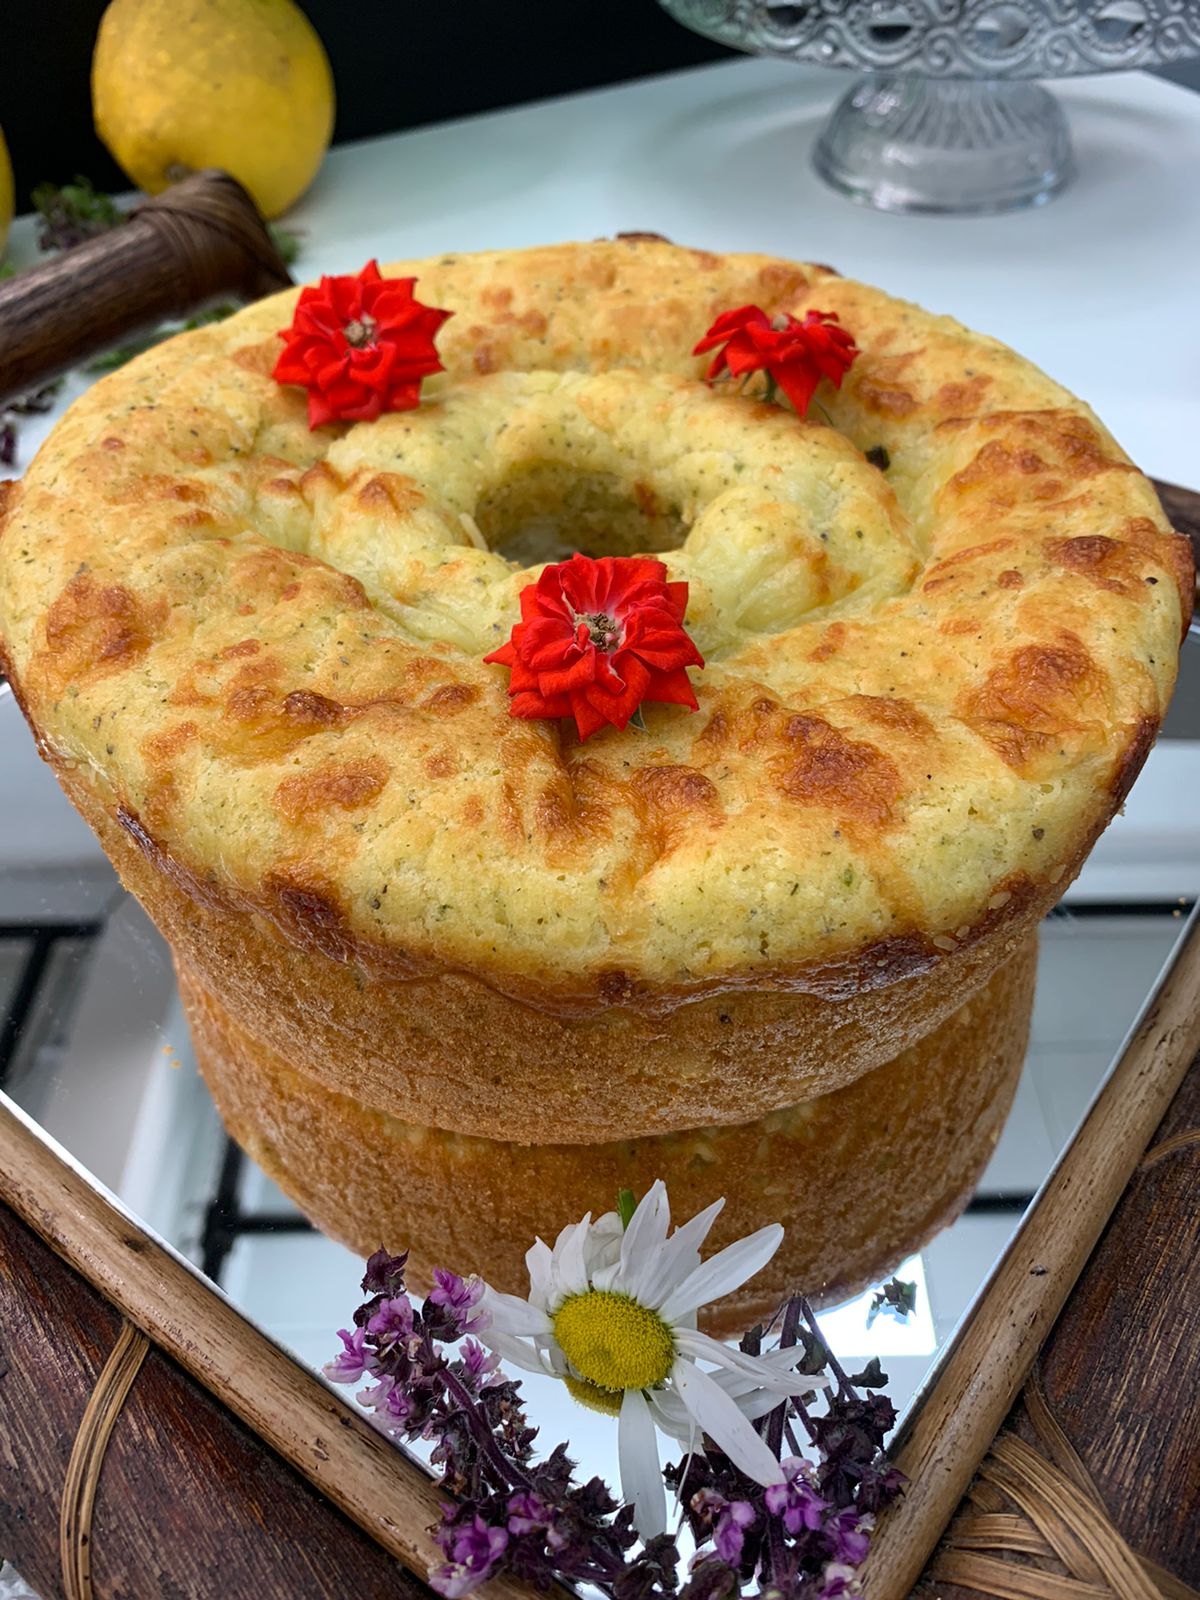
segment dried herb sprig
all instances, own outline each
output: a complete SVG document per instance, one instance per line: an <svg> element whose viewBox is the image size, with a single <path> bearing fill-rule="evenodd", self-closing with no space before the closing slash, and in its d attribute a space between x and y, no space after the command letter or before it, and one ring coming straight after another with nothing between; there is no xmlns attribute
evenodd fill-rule
<svg viewBox="0 0 1200 1600"><path fill-rule="evenodd" d="M867 1315L868 1329L881 1312L903 1322L915 1310L917 1290L916 1282L901 1280L893 1277L874 1293Z"/></svg>
<svg viewBox="0 0 1200 1600"><path fill-rule="evenodd" d="M17 433L20 419L47 413L52 407L63 380L57 379L28 395L0 407L0 466L14 466L16 461Z"/></svg>
<svg viewBox="0 0 1200 1600"><path fill-rule="evenodd" d="M125 221L125 216L110 195L96 189L88 178L77 175L73 181L60 187L48 182L41 183L33 190L31 199L40 219L38 229L38 246L43 251L68 248L100 234Z"/></svg>
<svg viewBox="0 0 1200 1600"><path fill-rule="evenodd" d="M39 249L45 252L67 248L102 233L123 222L126 218L110 195L97 190L88 179L77 175L74 182L61 186L43 182L33 190L32 201L39 218L37 241ZM0 467L10 468L16 466L20 418L50 411L61 380L0 408ZM15 275L15 269L9 264L0 264L0 278Z"/></svg>
<svg viewBox="0 0 1200 1600"><path fill-rule="evenodd" d="M125 222L128 218L111 195L96 189L88 178L77 175L73 182L60 186L45 182L35 188L31 196L34 208L39 215L38 244L42 251L68 248ZM301 249L301 235L268 222L268 232L284 265L293 265Z"/></svg>
<svg viewBox="0 0 1200 1600"><path fill-rule="evenodd" d="M887 1381L876 1360L851 1380L825 1344L808 1302L793 1296L778 1316L780 1348L801 1347L796 1396L785 1399L756 1425L782 1466L781 1481L765 1487L751 1480L711 1443L664 1472L676 1493L698 1550L683 1575L678 1541L666 1534L638 1546L631 1507L620 1505L601 1479L578 1483L565 1443L537 1461L519 1383L506 1379L472 1333L484 1331L483 1284L438 1269L433 1292L418 1309L405 1292L406 1255L393 1257L381 1250L369 1260L353 1329L340 1331L343 1353L324 1370L337 1383L368 1381L357 1397L383 1431L398 1439L434 1441L432 1457L453 1496L434 1535L446 1559L430 1580L441 1595L457 1600L503 1570L547 1588L558 1580L599 1585L617 1600L724 1600L745 1594L780 1596L780 1600L837 1600L848 1593L867 1550L874 1514L901 1493L903 1479L882 1454L883 1438L896 1420L887 1397L857 1389L879 1389ZM835 1384L821 1411L802 1379L829 1370ZM741 1341L743 1352L758 1356L770 1331L756 1326Z"/></svg>
<svg viewBox="0 0 1200 1600"><path fill-rule="evenodd" d="M285 229L273 223L267 223L268 233L282 262L289 267L294 264L300 253L302 246L302 237L299 232Z"/></svg>

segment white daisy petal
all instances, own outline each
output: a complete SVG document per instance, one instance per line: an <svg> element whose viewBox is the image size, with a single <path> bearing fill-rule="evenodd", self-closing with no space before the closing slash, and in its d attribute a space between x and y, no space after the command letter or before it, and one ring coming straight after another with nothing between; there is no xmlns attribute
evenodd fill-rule
<svg viewBox="0 0 1200 1600"><path fill-rule="evenodd" d="M653 1419L647 1401L640 1391L631 1389L625 1392L620 1411L618 1429L618 1453L623 1498L634 1507L636 1529L644 1541L666 1531L666 1495Z"/></svg>
<svg viewBox="0 0 1200 1600"><path fill-rule="evenodd" d="M681 1427L688 1427L690 1415L682 1400L670 1384L666 1384L645 1393L657 1423L665 1431L675 1435Z"/></svg>
<svg viewBox="0 0 1200 1600"><path fill-rule="evenodd" d="M740 1405L761 1392L770 1396L776 1406L779 1402L779 1395L771 1389L763 1389L757 1378L751 1378L745 1373L736 1373L727 1369L709 1373L709 1377ZM654 1401L663 1398L669 1402L672 1389L656 1389L653 1393Z"/></svg>
<svg viewBox="0 0 1200 1600"><path fill-rule="evenodd" d="M673 1438L679 1440L696 1430L695 1421L673 1389L669 1387L662 1387L645 1393L656 1426Z"/></svg>
<svg viewBox="0 0 1200 1600"><path fill-rule="evenodd" d="M739 1373L752 1380L755 1385L771 1389L780 1394L795 1394L825 1387L829 1380L822 1374L811 1377L794 1373L793 1365L802 1355L802 1350L776 1351L759 1357L747 1355L698 1331L675 1327L674 1338L677 1351L684 1356L710 1361L730 1371Z"/></svg>
<svg viewBox="0 0 1200 1600"><path fill-rule="evenodd" d="M683 1455L705 1454L699 1425L680 1400L676 1399L676 1407L653 1408L654 1420L657 1428L670 1439ZM779 1397L775 1397L775 1403L779 1404Z"/></svg>
<svg viewBox="0 0 1200 1600"><path fill-rule="evenodd" d="M782 1366L772 1363L769 1356L747 1358L756 1363L753 1375L748 1371L721 1369L711 1374L729 1393L739 1400L761 1389L766 1393L773 1394L778 1402L778 1391L768 1387L764 1388L772 1374L777 1371L781 1373L785 1370ZM758 1366L759 1361L766 1364L766 1371ZM792 1368L788 1367L789 1379Z"/></svg>
<svg viewBox="0 0 1200 1600"><path fill-rule="evenodd" d="M592 1224L588 1245L588 1259L590 1267L604 1267L618 1260L624 1231L619 1215L615 1211L604 1214Z"/></svg>
<svg viewBox="0 0 1200 1600"><path fill-rule="evenodd" d="M588 1285L586 1253L591 1217L589 1212L577 1225L560 1235L553 1252L554 1270L553 1300L549 1303L555 1306L568 1296L586 1292Z"/></svg>
<svg viewBox="0 0 1200 1600"><path fill-rule="evenodd" d="M696 1423L678 1394L671 1387L664 1387L650 1392L647 1397L657 1426L690 1450L695 1446ZM778 1406L784 1398L776 1392L756 1387L744 1376L726 1371L708 1374L737 1404L740 1410L751 1420L755 1420Z"/></svg>
<svg viewBox="0 0 1200 1600"><path fill-rule="evenodd" d="M765 1485L783 1481L783 1473L779 1462L732 1397L707 1373L687 1360L677 1360L671 1374L676 1390L701 1429L754 1481Z"/></svg>
<svg viewBox="0 0 1200 1600"><path fill-rule="evenodd" d="M742 1381L732 1374L716 1372L707 1374L736 1403L740 1411L751 1420L755 1420L780 1406L785 1397L774 1391L762 1388L737 1388L733 1386ZM672 1392L665 1388L662 1393L666 1395Z"/></svg>
<svg viewBox="0 0 1200 1600"><path fill-rule="evenodd" d="M724 1390L744 1408L750 1404L758 1405L759 1401L768 1402L765 1409L771 1409L781 1398L778 1392L763 1382L763 1374L756 1370L753 1374L729 1369L720 1369L708 1374Z"/></svg>
<svg viewBox="0 0 1200 1600"><path fill-rule="evenodd" d="M544 1309L547 1305L553 1274L553 1256L549 1246L539 1237L526 1253L525 1260L530 1279L529 1303Z"/></svg>
<svg viewBox="0 0 1200 1600"><path fill-rule="evenodd" d="M700 1265L699 1250L725 1202L722 1197L678 1228L665 1243L659 1257L658 1268L653 1274L643 1279L641 1299L644 1304L653 1309L682 1281Z"/></svg>
<svg viewBox="0 0 1200 1600"><path fill-rule="evenodd" d="M617 1289L622 1281L620 1261L597 1269L593 1269L590 1280L593 1288L606 1291Z"/></svg>
<svg viewBox="0 0 1200 1600"><path fill-rule="evenodd" d="M547 1335L551 1330L551 1321L544 1310L519 1297L499 1292L487 1286L481 1304L491 1318L491 1328L501 1333L512 1335Z"/></svg>
<svg viewBox="0 0 1200 1600"><path fill-rule="evenodd" d="M564 1247L579 1225L575 1223L571 1223L564 1226L559 1233L552 1248L552 1254L557 1256Z"/></svg>
<svg viewBox="0 0 1200 1600"><path fill-rule="evenodd" d="M542 1352L533 1343L496 1331L493 1327L478 1334L479 1341L510 1365L534 1373L545 1375L551 1370Z"/></svg>
<svg viewBox="0 0 1200 1600"><path fill-rule="evenodd" d="M488 1327L509 1336L526 1337L549 1336L550 1324L545 1311L516 1296L502 1294L487 1287L479 1307L487 1313L486 1323Z"/></svg>
<svg viewBox="0 0 1200 1600"><path fill-rule="evenodd" d="M657 1308L664 1319L669 1322L681 1315L718 1299L737 1288L755 1275L774 1255L783 1239L784 1230L779 1224L771 1224L721 1250L689 1275Z"/></svg>
<svg viewBox="0 0 1200 1600"><path fill-rule="evenodd" d="M783 1404L784 1397L777 1393L765 1389L761 1389L750 1393L737 1401L740 1410L750 1421L756 1421Z"/></svg>
<svg viewBox="0 0 1200 1600"><path fill-rule="evenodd" d="M829 1383L826 1372L810 1375L796 1372L795 1367L804 1350L763 1350L763 1355L744 1355L732 1346L715 1341L706 1341L703 1334L676 1328L674 1345L683 1350L683 1344L691 1345L690 1354L708 1361L721 1362L731 1355L748 1390L765 1384L776 1394L805 1394L811 1389L824 1389ZM680 1333L686 1333L685 1341L680 1345ZM714 1344L722 1354L715 1354Z"/></svg>
<svg viewBox="0 0 1200 1600"><path fill-rule="evenodd" d="M611 1289L620 1273L620 1254L624 1230L619 1217L614 1211L603 1215L592 1226L587 1249L587 1262L590 1282L594 1288Z"/></svg>
<svg viewBox="0 0 1200 1600"><path fill-rule="evenodd" d="M569 1365L559 1346L555 1342L551 1342L542 1353L548 1369L555 1377L562 1378L568 1375Z"/></svg>
<svg viewBox="0 0 1200 1600"><path fill-rule="evenodd" d="M655 1272L670 1224L670 1211L666 1188L661 1180L656 1180L638 1204L622 1237L620 1251L620 1272L612 1286L641 1300L641 1285Z"/></svg>
<svg viewBox="0 0 1200 1600"><path fill-rule="evenodd" d="M811 1375L796 1371L796 1364L801 1352L795 1349L778 1349L764 1353L756 1359L764 1363L771 1376L763 1375L759 1380L765 1383L779 1381L787 1384L789 1393L801 1394L829 1387L832 1381L829 1375L823 1372Z"/></svg>

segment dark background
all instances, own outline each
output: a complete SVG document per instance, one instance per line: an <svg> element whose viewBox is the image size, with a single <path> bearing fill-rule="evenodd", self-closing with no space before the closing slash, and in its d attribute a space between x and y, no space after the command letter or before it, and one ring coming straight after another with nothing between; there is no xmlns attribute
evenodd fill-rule
<svg viewBox="0 0 1200 1600"><path fill-rule="evenodd" d="M731 53L675 24L652 0L302 0L302 7L321 36L331 60L338 97L335 143L719 59ZM92 130L89 76L92 47L106 0L42 0L32 5L0 0L0 119L13 161L19 210L27 209L29 190L41 180L65 181L80 172L105 190L128 187Z"/></svg>

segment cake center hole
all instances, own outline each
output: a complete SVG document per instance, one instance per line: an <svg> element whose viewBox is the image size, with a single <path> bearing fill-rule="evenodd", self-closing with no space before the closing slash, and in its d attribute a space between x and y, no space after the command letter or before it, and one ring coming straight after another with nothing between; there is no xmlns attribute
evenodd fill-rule
<svg viewBox="0 0 1200 1600"><path fill-rule="evenodd" d="M593 557L657 553L678 549L688 531L677 508L666 503L647 482L601 473L577 473L560 463L535 463L508 477L481 498L473 513L476 524L491 549L521 567L565 559L577 552Z"/></svg>

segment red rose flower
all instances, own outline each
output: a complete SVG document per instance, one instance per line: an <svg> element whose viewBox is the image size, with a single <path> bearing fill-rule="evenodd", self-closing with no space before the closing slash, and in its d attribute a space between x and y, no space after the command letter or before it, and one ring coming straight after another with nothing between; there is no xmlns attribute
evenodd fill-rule
<svg viewBox="0 0 1200 1600"><path fill-rule="evenodd" d="M687 602L687 583L667 581L664 563L644 557L605 557L596 560L576 553L568 561L548 566L520 595L522 620L513 627L510 640L484 660L510 667L510 715L531 719L573 716L581 742L607 723L623 730L644 701L679 704L698 709L686 668L705 664L682 625Z"/></svg>
<svg viewBox="0 0 1200 1600"><path fill-rule="evenodd" d="M373 420L383 412L408 410L418 406L422 379L443 369L433 336L452 313L420 304L413 297L414 278L383 279L373 259L355 276L322 277L320 284L302 289L291 327L278 333L286 343L272 374L277 382L307 388L310 429L333 420Z"/></svg>
<svg viewBox="0 0 1200 1600"><path fill-rule="evenodd" d="M768 399L773 398L775 383L782 389L799 415L804 416L822 376L838 387L859 352L851 335L839 326L836 314L810 310L801 321L785 313L771 319L760 307L749 305L720 315L694 349L693 355L720 348L705 376L711 381L727 370L735 379L761 369L769 375Z"/></svg>

